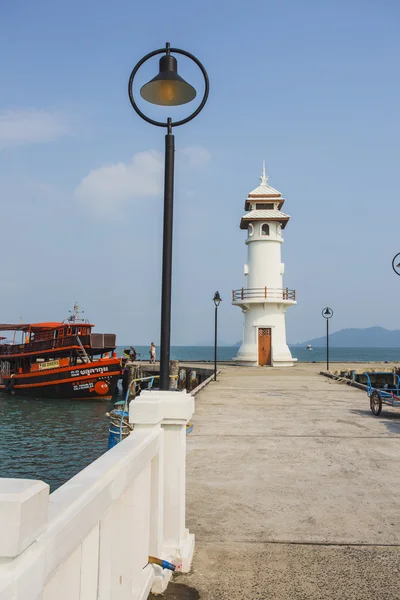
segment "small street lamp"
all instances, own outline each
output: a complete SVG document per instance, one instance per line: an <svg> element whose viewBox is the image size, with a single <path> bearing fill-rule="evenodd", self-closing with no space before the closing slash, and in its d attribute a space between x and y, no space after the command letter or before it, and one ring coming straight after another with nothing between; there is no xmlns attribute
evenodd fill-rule
<svg viewBox="0 0 400 600"><path fill-rule="evenodd" d="M392 261L392 267L395 273L400 276L400 253L399 253L395 255Z"/></svg>
<svg viewBox="0 0 400 600"><path fill-rule="evenodd" d="M154 126L166 128L165 147L164 204L163 243L162 279L161 320L160 361L160 390L169 390L169 385L171 302L172 264L173 209L174 173L174 136L171 128L186 124L199 114L205 105L209 92L209 81L207 73L204 67L196 57L183 49L171 48L168 42L165 47L149 53L138 62L130 75L128 87L129 98L133 108L140 117ZM144 100L150 103L162 106L179 106L192 101L196 96L196 90L182 78L178 74L178 65L177 60L171 53L182 55L193 61L200 69L204 78L205 86L203 97L198 107L188 117L174 122L169 118L165 121L157 121L149 117L140 110L134 98L133 89L134 78L142 65L156 55L163 54L159 62L159 73L151 80L140 88L140 94Z"/></svg>
<svg viewBox="0 0 400 600"><path fill-rule="evenodd" d="M214 381L217 381L217 324L218 308L222 300L218 291L216 291L214 295L213 300L215 307L215 327L214 348Z"/></svg>
<svg viewBox="0 0 400 600"><path fill-rule="evenodd" d="M332 309L328 307L327 307L322 310L322 315L326 320L326 355L327 371L329 371L329 320L333 315L334 314Z"/></svg>

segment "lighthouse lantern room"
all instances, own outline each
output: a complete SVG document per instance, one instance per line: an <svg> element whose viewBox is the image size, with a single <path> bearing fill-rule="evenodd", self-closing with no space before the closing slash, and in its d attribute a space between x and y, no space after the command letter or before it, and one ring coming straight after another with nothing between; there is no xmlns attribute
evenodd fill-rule
<svg viewBox="0 0 400 600"><path fill-rule="evenodd" d="M296 292L283 286L284 265L281 261L281 246L283 242L282 232L291 217L280 210L285 201L280 192L268 185L264 162L261 179L261 184L248 195L245 204L245 215L241 218L240 228L247 230L248 261L244 268L244 274L247 280L246 286L232 291L232 304L240 307L244 315L244 327L243 340L236 358L236 364L254 366L293 366L296 360L292 356L286 341L285 314L288 307L296 304Z"/></svg>

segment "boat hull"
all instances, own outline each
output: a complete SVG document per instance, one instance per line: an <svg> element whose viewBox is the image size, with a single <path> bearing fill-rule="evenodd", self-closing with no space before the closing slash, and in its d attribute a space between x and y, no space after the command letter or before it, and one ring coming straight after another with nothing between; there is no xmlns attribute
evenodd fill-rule
<svg viewBox="0 0 400 600"><path fill-rule="evenodd" d="M115 392L121 373L121 367L119 359L108 359L64 368L18 374L8 378L0 386L0 391L4 391L14 395L38 398L44 398L78 400L111 400Z"/></svg>

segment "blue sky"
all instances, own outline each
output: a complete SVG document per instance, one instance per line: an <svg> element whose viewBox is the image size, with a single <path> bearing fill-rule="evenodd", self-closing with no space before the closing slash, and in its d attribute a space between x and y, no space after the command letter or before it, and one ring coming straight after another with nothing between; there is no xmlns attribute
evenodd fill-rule
<svg viewBox="0 0 400 600"><path fill-rule="evenodd" d="M179 344L207 343L213 336L213 294L217 288L224 299L220 309L220 338L229 343L241 339L242 314L230 304L231 289L242 287L246 248L239 224L246 194L258 184L262 160L266 160L269 183L283 193L291 220L284 233L285 286L297 289L298 305L287 312L288 341L296 342L325 333L320 309L328 303L336 311L332 329L377 325L400 329L398 311L400 280L391 271L391 258L400 251L398 186L400 125L399 36L400 5L393 1L315 1L183 2L92 1L0 2L0 185L2 262L0 308L2 321L29 321L64 318L76 300L99 330L117 332L121 343L145 344L158 339L159 330L164 132L141 121L131 109L126 91L130 71L141 56L167 42L196 54L210 72L211 92L207 107L193 122L176 130L176 166L172 343ZM202 80L187 62L179 61L182 75L200 89ZM143 82L157 72L156 62L142 74Z"/></svg>

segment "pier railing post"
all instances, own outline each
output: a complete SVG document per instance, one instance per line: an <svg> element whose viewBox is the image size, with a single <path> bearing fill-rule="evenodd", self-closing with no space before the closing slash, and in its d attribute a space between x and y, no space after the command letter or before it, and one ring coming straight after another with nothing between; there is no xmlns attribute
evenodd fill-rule
<svg viewBox="0 0 400 600"><path fill-rule="evenodd" d="M41 598L45 584L44 573L44 563L45 559L40 549L36 549L35 558L29 562L21 560L21 556L25 551L29 552L29 546L33 546L38 539L46 530L48 521L49 491L49 486L41 480L0 478L0 597L5 599L36 598ZM30 577L33 572L34 576Z"/></svg>
<svg viewBox="0 0 400 600"><path fill-rule="evenodd" d="M49 485L40 480L0 478L0 559L13 558L18 556L35 541L46 528L49 498Z"/></svg>
<svg viewBox="0 0 400 600"><path fill-rule="evenodd" d="M168 391L146 390L130 403L130 420L136 428L146 426L145 421L149 419L149 409L153 409L153 423L159 419L164 434L163 441L162 465L163 475L162 509L163 513L163 534L162 557L181 557L182 563L181 570L187 573L190 569L194 548L194 537L186 528L186 425L194 412L194 398L184 390L180 391Z"/></svg>

